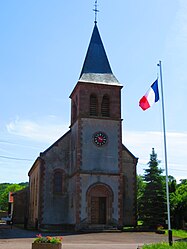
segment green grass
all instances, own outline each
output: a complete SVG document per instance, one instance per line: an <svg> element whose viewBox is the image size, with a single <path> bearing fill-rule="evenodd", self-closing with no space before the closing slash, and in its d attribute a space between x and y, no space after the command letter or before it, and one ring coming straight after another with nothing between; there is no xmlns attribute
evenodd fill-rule
<svg viewBox="0 0 187 249"><path fill-rule="evenodd" d="M173 237L186 238L187 238L187 231L183 230L177 230L173 229L172 232ZM166 235L168 235L168 231L166 229L165 233L166 231Z"/></svg>
<svg viewBox="0 0 187 249"><path fill-rule="evenodd" d="M141 248L144 249L187 249L187 242L175 242L174 241L173 246L169 246L169 244L167 243L161 243L155 244L145 245Z"/></svg>
<svg viewBox="0 0 187 249"><path fill-rule="evenodd" d="M167 243L162 243L146 245L143 246L142 249L170 249L168 248L173 249L187 249L187 242L184 242L180 241L182 242L177 241L179 242L173 242L173 246L172 247ZM184 240L186 237L186 241L187 241L187 231L183 230L174 230L176 229L172 230L172 233L173 237L183 238ZM166 229L166 234L167 236L168 232Z"/></svg>

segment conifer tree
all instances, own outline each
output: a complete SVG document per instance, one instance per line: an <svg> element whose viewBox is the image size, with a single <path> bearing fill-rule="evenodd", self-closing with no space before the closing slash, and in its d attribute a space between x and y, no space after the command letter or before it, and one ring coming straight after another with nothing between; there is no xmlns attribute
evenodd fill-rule
<svg viewBox="0 0 187 249"><path fill-rule="evenodd" d="M145 183L145 188L143 192L143 194L140 201L140 218L143 222L143 225L148 226L151 228L155 228L160 225L163 226L165 225L166 215L166 195L164 178L162 175L163 170L162 169L158 167L159 162L157 159L157 155L154 150L154 147L152 150L152 154L150 155L149 168L145 169L145 173L143 177Z"/></svg>

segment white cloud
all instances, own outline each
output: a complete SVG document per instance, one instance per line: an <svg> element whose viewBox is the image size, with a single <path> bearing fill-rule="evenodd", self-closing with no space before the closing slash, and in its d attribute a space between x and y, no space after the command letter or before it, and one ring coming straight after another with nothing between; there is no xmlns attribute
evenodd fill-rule
<svg viewBox="0 0 187 249"><path fill-rule="evenodd" d="M135 156L139 158L138 171L141 175L143 173L143 169L145 169L150 157L151 152L154 147L156 152L159 160L161 160L160 166L165 169L164 157L163 134L160 132L133 131L125 131L123 139L124 143L127 147ZM167 132L166 138L167 142L167 149L168 169L169 173L177 178L187 178L187 171L186 167L187 157L186 150L187 152L187 132L180 133L174 132Z"/></svg>
<svg viewBox="0 0 187 249"><path fill-rule="evenodd" d="M50 143L53 142L63 135L68 129L68 125L62 124L58 119L53 116L49 116L49 117L42 118L41 120L37 121L26 120L18 118L15 120L11 122L6 126L8 133L14 135L24 137L29 139L33 141L37 141L46 143Z"/></svg>
<svg viewBox="0 0 187 249"><path fill-rule="evenodd" d="M54 142L62 136L68 129L68 124L61 124L64 122L53 116L51 117L46 117L39 121L34 121L21 119L17 118L16 120L11 122L7 125L7 129L10 134L27 138L31 141L40 142L50 144ZM164 157L163 135L161 132L149 131L129 131L125 130L127 131L123 131L123 142L128 149L137 157L139 158L138 169L138 173L143 174L148 162L149 162L151 152L154 147L160 161L161 160L160 166L165 170ZM187 172L186 166L187 158L187 132L180 133L174 132L167 132L167 144L168 166L169 173L178 179L182 178L186 178Z"/></svg>

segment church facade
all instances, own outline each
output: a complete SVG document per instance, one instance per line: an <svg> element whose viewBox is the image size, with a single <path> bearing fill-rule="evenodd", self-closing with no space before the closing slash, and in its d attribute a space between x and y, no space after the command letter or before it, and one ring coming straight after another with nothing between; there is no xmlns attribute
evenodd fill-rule
<svg viewBox="0 0 187 249"><path fill-rule="evenodd" d="M98 30L97 23L95 23L87 53L79 79L70 96L71 102L71 123L68 131L37 158L29 172L29 211L28 222L30 226L41 228L53 228L57 227L72 228L79 230L85 228L97 226L104 227L112 225L118 226L129 225L136 225L136 167L138 159L122 144L121 94L122 85L117 80L112 71Z"/></svg>

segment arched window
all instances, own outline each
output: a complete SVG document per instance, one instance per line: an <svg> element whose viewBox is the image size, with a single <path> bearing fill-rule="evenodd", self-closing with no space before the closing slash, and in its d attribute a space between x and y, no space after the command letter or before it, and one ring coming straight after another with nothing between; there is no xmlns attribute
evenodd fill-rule
<svg viewBox="0 0 187 249"><path fill-rule="evenodd" d="M98 103L97 96L95 94L91 94L93 95L90 95L90 115L93 116L97 116L98 114Z"/></svg>
<svg viewBox="0 0 187 249"><path fill-rule="evenodd" d="M53 190L55 194L63 194L64 192L64 172L61 170L56 170L55 172L54 170Z"/></svg>
<svg viewBox="0 0 187 249"><path fill-rule="evenodd" d="M101 109L101 113L103 117L110 117L110 100L108 96L106 95L104 95L102 100Z"/></svg>

